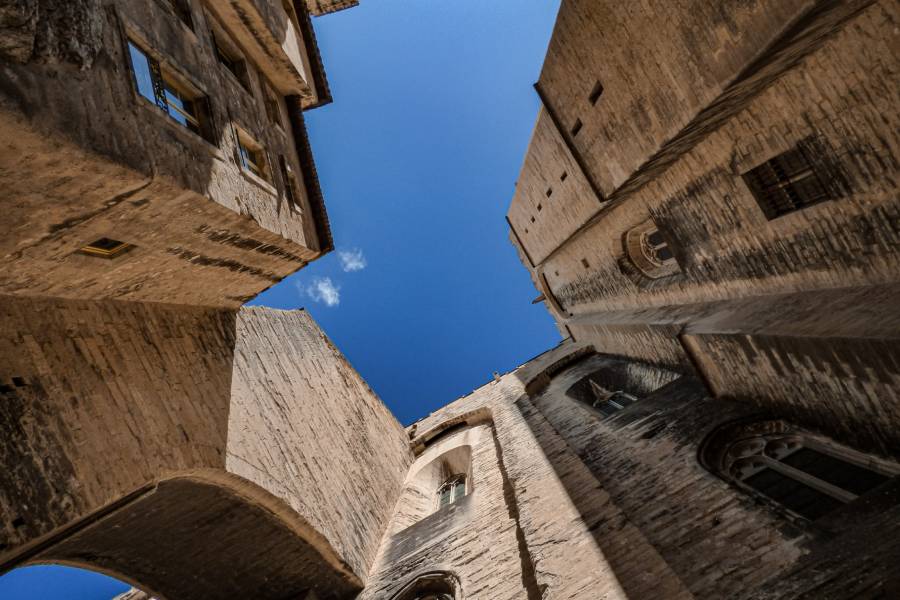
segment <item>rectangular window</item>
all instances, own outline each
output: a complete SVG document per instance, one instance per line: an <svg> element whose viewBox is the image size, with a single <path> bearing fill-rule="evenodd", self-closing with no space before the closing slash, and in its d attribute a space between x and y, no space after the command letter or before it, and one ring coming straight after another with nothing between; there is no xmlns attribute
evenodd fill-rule
<svg viewBox="0 0 900 600"><path fill-rule="evenodd" d="M571 130L571 134L573 138L574 137L578 135L581 130L583 126L583 124L581 120L580 119L576 119L576 121Z"/></svg>
<svg viewBox="0 0 900 600"><path fill-rule="evenodd" d="M187 27L193 30L193 21L191 13L190 5L188 0L166 0L174 13Z"/></svg>
<svg viewBox="0 0 900 600"><path fill-rule="evenodd" d="M265 107L268 119L272 124L282 128L281 114L280 109L280 103L277 97L268 85L264 85L264 95Z"/></svg>
<svg viewBox="0 0 900 600"><path fill-rule="evenodd" d="M743 178L767 218L771 220L781 216L836 197L833 191L833 178L828 175L827 170L816 166L811 148L807 146L798 146L769 160L744 174Z"/></svg>
<svg viewBox="0 0 900 600"><path fill-rule="evenodd" d="M269 172L267 167L266 154L261 145L260 145L242 130L238 130L238 152L241 166L248 171L260 178L270 182Z"/></svg>
<svg viewBox="0 0 900 600"><path fill-rule="evenodd" d="M293 173L284 156L279 156L279 164L284 185L286 198L293 209L298 212L302 212L302 206L300 199L298 188L298 183Z"/></svg>
<svg viewBox="0 0 900 600"><path fill-rule="evenodd" d="M246 63L241 53L222 31L211 31L211 39L218 62L234 75L242 86L249 91L250 85L249 76Z"/></svg>
<svg viewBox="0 0 900 600"><path fill-rule="evenodd" d="M210 111L207 97L192 90L134 42L128 39L128 47L137 90L139 94L162 109L175 121L187 129L210 140Z"/></svg>
<svg viewBox="0 0 900 600"><path fill-rule="evenodd" d="M97 240L80 248L81 253L104 258L113 258L135 247L130 244L109 238L104 237Z"/></svg>
<svg viewBox="0 0 900 600"><path fill-rule="evenodd" d="M590 105L596 105L600 98L603 92L603 87L601 83L597 81L589 97Z"/></svg>

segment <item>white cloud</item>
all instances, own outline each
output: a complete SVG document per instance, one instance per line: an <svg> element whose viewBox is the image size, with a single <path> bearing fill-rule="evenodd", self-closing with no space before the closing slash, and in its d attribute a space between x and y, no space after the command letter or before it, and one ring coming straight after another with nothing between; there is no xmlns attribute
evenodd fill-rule
<svg viewBox="0 0 900 600"><path fill-rule="evenodd" d="M333 283L330 277L316 277L306 289L307 295L315 301L324 303L326 306L331 307L337 306L340 302L340 287Z"/></svg>
<svg viewBox="0 0 900 600"><path fill-rule="evenodd" d="M342 250L338 251L338 255L340 260L341 266L344 272L351 272L363 270L367 266L367 262L363 254L362 250L357 248L358 249Z"/></svg>

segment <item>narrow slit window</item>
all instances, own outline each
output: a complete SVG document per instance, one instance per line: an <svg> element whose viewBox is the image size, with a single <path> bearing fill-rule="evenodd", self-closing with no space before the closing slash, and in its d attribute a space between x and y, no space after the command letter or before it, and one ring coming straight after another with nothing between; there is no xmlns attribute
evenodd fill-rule
<svg viewBox="0 0 900 600"><path fill-rule="evenodd" d="M580 119L576 119L576 121L571 130L571 135L574 137L578 135L581 130L583 126L583 124L581 120Z"/></svg>
<svg viewBox="0 0 900 600"><path fill-rule="evenodd" d="M265 100L265 109L270 123L280 128L283 127L281 119L280 104L278 99L270 87L265 86L264 90Z"/></svg>
<svg viewBox="0 0 900 600"><path fill-rule="evenodd" d="M168 3L174 13L179 19L183 23L193 31L193 22L190 5L188 0L168 0Z"/></svg>
<svg viewBox="0 0 900 600"><path fill-rule="evenodd" d="M589 269L590 267L589 262L585 258L581 259L581 263L585 269Z"/></svg>
<svg viewBox="0 0 900 600"><path fill-rule="evenodd" d="M546 197L548 197L548 198L552 195L553 191L552 188L548 188L546 192Z"/></svg>
<svg viewBox="0 0 900 600"><path fill-rule="evenodd" d="M603 92L603 87L601 83L597 81L589 97L590 105L596 105L600 98Z"/></svg>
<svg viewBox="0 0 900 600"><path fill-rule="evenodd" d="M194 90L135 43L129 39L128 48L137 91L140 95L166 112L170 118L187 129L211 141L210 120L211 112L208 97Z"/></svg>
<svg viewBox="0 0 900 600"><path fill-rule="evenodd" d="M806 145L796 147L767 161L744 174L743 178L766 217L770 220L819 203L837 198L838 194L834 193L834 179L828 168L817 162L811 147Z"/></svg>
<svg viewBox="0 0 900 600"><path fill-rule="evenodd" d="M80 252L87 255L110 259L118 256L126 252L134 247L133 245L117 240L110 238L103 237L88 244L80 248Z"/></svg>
<svg viewBox="0 0 900 600"><path fill-rule="evenodd" d="M565 171L561 174L560 179L561 182L566 180L568 176L567 171L566 173Z"/></svg>
<svg viewBox="0 0 900 600"><path fill-rule="evenodd" d="M279 163L285 191L285 196L293 210L297 212L302 212L302 205L300 201L300 195L298 189L298 181L283 155L279 157Z"/></svg>

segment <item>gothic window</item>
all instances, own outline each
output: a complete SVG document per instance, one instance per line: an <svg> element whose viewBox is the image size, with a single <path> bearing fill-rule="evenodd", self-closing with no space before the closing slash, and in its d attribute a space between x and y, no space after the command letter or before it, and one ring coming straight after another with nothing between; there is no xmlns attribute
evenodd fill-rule
<svg viewBox="0 0 900 600"><path fill-rule="evenodd" d="M828 168L821 165L821 158L817 156L811 144L802 144L769 160L744 174L743 178L766 217L770 220L824 201L833 199L838 195L833 192L834 182Z"/></svg>
<svg viewBox="0 0 900 600"><path fill-rule="evenodd" d="M566 395L586 404L601 414L605 417L611 416L617 412L626 408L637 401L637 397L621 389L615 389L609 384L604 385L604 372L596 372L582 378L567 390ZM592 357L588 354L587 358Z"/></svg>
<svg viewBox="0 0 900 600"><path fill-rule="evenodd" d="M446 573L433 573L420 577L403 589L398 595L393 598L396 600L456 600L458 585L454 577Z"/></svg>
<svg viewBox="0 0 900 600"><path fill-rule="evenodd" d="M210 112L208 99L172 71L159 62L132 40L128 40L128 47L136 88L140 95L166 112L170 118L186 129L210 139Z"/></svg>
<svg viewBox="0 0 900 600"><path fill-rule="evenodd" d="M437 492L439 508L449 505L457 501L466 495L466 477L462 474L458 474L449 478L439 487Z"/></svg>
<svg viewBox="0 0 900 600"><path fill-rule="evenodd" d="M654 279L670 275L679 272L680 268L669 245L652 220L648 220L627 232L624 240L625 252L631 262L644 276Z"/></svg>
<svg viewBox="0 0 900 600"><path fill-rule="evenodd" d="M900 473L900 465L858 452L827 439L776 421L729 428L727 433L719 435L720 444L712 450L716 455L709 465L742 488L759 494L795 515L814 521L867 493Z"/></svg>

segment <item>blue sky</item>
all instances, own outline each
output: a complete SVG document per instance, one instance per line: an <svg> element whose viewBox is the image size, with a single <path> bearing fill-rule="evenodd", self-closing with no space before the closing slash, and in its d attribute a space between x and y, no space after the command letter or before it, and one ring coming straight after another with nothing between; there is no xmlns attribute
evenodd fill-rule
<svg viewBox="0 0 900 600"><path fill-rule="evenodd" d="M560 0L362 0L359 7L314 20L335 103L306 114L337 251L274 286L251 303L287 309L305 307L403 424L410 423L488 381L493 371L507 371L559 342L559 336L542 304L530 304L537 294L509 241L505 217L539 106L532 84L537 80ZM100 575L61 567L21 568L0 578L0 597L4 600L107 600L128 587Z"/></svg>

